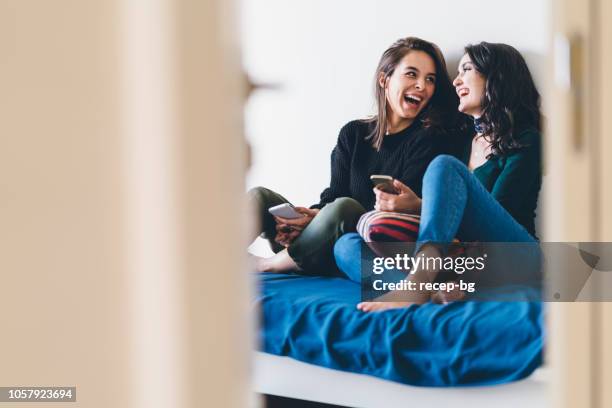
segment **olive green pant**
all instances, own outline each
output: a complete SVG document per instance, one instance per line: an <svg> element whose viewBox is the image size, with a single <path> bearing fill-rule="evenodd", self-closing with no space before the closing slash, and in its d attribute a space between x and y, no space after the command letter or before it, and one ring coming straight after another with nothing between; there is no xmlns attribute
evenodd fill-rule
<svg viewBox="0 0 612 408"><path fill-rule="evenodd" d="M297 238L290 245L287 249L290 256L306 275L334 275L338 271L333 254L333 247L338 238L348 232L354 232L360 216L365 213L365 209L355 200L348 197L342 197L324 206ZM269 208L289 201L279 194L264 187L255 187L248 192L249 199L253 201L253 205L259 215L261 236L268 240L274 253L285 248L274 241L276 234L276 223L273 216L268 212Z"/></svg>

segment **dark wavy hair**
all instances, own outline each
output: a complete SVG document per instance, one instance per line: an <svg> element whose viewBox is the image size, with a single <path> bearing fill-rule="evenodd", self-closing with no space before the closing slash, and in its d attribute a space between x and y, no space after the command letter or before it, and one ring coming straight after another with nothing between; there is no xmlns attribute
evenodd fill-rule
<svg viewBox="0 0 612 408"><path fill-rule="evenodd" d="M465 46L465 51L470 58L476 70L484 76L486 81L484 94L481 101L482 113L480 120L483 127L483 133L491 143L493 155L504 155L523 146L514 138L523 130L529 128L541 131L540 95L537 90L528 67L523 57L514 47L505 44L482 42L478 44Z"/></svg>
<svg viewBox="0 0 612 408"><path fill-rule="evenodd" d="M401 60L411 51L423 51L433 59L436 70L435 89L431 99L428 104L420 113L416 120L420 120L425 128L432 128L444 132L454 127L459 127L459 116L457 111L458 99L447 70L444 57L438 46L432 43L416 37L409 37L396 40L383 54L380 60L374 78L377 115L365 120L376 124L368 138L375 149L379 151L387 131L387 102L385 89L379 85L380 75L384 76L385 81L390 77Z"/></svg>

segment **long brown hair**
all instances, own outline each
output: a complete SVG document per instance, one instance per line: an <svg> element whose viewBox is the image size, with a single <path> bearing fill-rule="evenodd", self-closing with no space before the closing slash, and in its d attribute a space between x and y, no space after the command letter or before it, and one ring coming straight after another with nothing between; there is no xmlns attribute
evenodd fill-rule
<svg viewBox="0 0 612 408"><path fill-rule="evenodd" d="M432 127L439 128L441 131L456 124L458 116L457 112L458 100L446 67L446 63L442 53L437 45L416 37L407 37L398 40L389 47L383 54L377 67L374 80L375 86L375 99L377 110L377 114L366 121L375 123L374 129L368 137L373 147L378 151L382 145L383 139L387 132L387 113L386 109L387 103L385 88L379 85L380 77L383 76L385 81L392 75L395 69L404 56L411 51L422 51L426 53L433 59L436 70L435 91L427 106L420 113L416 120L421 120L425 128Z"/></svg>
<svg viewBox="0 0 612 408"><path fill-rule="evenodd" d="M509 44L481 42L475 45L468 45L465 50L477 71L483 75L486 81L485 88L481 103L482 111L481 121L484 135L491 141L492 155L504 156L510 152L524 146L515 138L521 131L529 128L540 131L541 127L540 95L536 87L528 67L521 53Z"/></svg>

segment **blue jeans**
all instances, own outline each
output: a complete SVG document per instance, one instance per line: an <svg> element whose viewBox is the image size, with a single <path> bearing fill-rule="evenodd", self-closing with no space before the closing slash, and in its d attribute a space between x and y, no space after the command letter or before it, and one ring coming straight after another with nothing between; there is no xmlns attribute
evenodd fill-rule
<svg viewBox="0 0 612 408"><path fill-rule="evenodd" d="M428 167L424 176L421 218L417 247L429 242L448 243L456 237L462 242L537 242L523 226L514 219L484 187L462 162L451 156L442 155L435 158Z"/></svg>
<svg viewBox="0 0 612 408"><path fill-rule="evenodd" d="M425 173L423 181L421 220L417 244L417 250L425 243L449 244L456 236L461 242L506 242L533 243L537 242L496 200L462 162L449 155L440 155L431 162ZM361 250L361 239L357 233L343 235L335 244L334 253L337 265L342 272L353 281L361 282L360 260Z"/></svg>

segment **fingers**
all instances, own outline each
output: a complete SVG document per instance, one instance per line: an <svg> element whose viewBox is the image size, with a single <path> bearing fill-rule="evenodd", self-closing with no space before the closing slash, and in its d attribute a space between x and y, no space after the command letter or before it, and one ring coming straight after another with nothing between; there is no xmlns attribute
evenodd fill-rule
<svg viewBox="0 0 612 408"><path fill-rule="evenodd" d="M293 230L292 230L288 232L278 232L275 238L275 242L276 242L284 247L287 247L300 235L301 231Z"/></svg>
<svg viewBox="0 0 612 408"><path fill-rule="evenodd" d="M303 207L295 207L295 210L300 213L308 216L313 217L319 212L317 211L309 208Z"/></svg>
<svg viewBox="0 0 612 408"><path fill-rule="evenodd" d="M286 233L290 231L291 230L291 226L288 225L283 223L279 223L277 224L276 224L275 228L278 234L279 233Z"/></svg>
<svg viewBox="0 0 612 408"><path fill-rule="evenodd" d="M396 179L394 179L393 182L393 186L402 193L408 192L412 192L412 190L410 188L400 181Z"/></svg>
<svg viewBox="0 0 612 408"><path fill-rule="evenodd" d="M299 233L304 229L299 227L291 226L284 224L277 224L276 228L277 234L290 234L295 232Z"/></svg>
<svg viewBox="0 0 612 408"><path fill-rule="evenodd" d="M374 208L375 210L380 211L392 211L391 206L386 202L382 201L378 201L375 205Z"/></svg>
<svg viewBox="0 0 612 408"><path fill-rule="evenodd" d="M291 220L286 218L275 216L274 217L274 218L277 224L287 224L289 220L290 222Z"/></svg>
<svg viewBox="0 0 612 408"><path fill-rule="evenodd" d="M382 211L393 211L395 207L394 203L397 197L397 195L384 192L376 188L372 189L376 195L375 210Z"/></svg>
<svg viewBox="0 0 612 408"><path fill-rule="evenodd" d="M293 219L285 219L287 218L276 217L277 224L278 223L280 223L292 226L298 228L298 227L302 229L309 223L312 218L305 216L305 217Z"/></svg>
<svg viewBox="0 0 612 408"><path fill-rule="evenodd" d="M287 242L287 246L288 246L294 242L299 236L301 233L301 231L299 231L295 230L297 231L292 231L292 232L288 234Z"/></svg>
<svg viewBox="0 0 612 408"><path fill-rule="evenodd" d="M285 233L278 233L275 238L275 242L284 247L286 247L288 246L287 239L287 234Z"/></svg>
<svg viewBox="0 0 612 408"><path fill-rule="evenodd" d="M376 202L375 206L377 210L382 211L394 211L395 209L395 198L391 197L392 198L386 199L382 198Z"/></svg>
<svg viewBox="0 0 612 408"><path fill-rule="evenodd" d="M394 194L388 193L381 190L377 188L374 188L373 190L378 200L379 199L388 199L396 195Z"/></svg>

